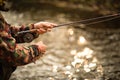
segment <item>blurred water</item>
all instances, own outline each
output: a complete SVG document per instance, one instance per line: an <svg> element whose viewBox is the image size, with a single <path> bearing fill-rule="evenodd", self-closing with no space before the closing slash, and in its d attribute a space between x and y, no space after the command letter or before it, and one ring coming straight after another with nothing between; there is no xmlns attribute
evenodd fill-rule
<svg viewBox="0 0 120 80"><path fill-rule="evenodd" d="M53 32L49 32L45 34L38 36L40 37L32 42L37 42L42 41L48 46L47 51L47 52L41 59L37 60L35 64L33 63L23 66L18 67L16 71L12 75L10 80L120 80L120 67L119 69L120 63L120 49L119 51L120 45L120 29L115 30L113 29L108 30L108 29L89 28L89 26L88 26L84 28L84 24L81 30L81 28L72 28L75 26L56 28L51 31ZM48 9L48 7L47 6L44 10L43 8L39 11L37 11L33 9L22 12L11 11L7 13L3 13L3 14L8 22L15 25L23 24L23 23L27 24L32 22L32 23L40 21L47 21L51 22L60 23L70 22L72 17L72 20L76 20L76 17L80 20L80 17L79 12L74 12L75 17L71 16L73 15L72 13L68 14L70 12L56 13L56 11L52 9ZM26 45L31 45L29 44L23 44ZM76 26L79 27L79 25Z"/></svg>

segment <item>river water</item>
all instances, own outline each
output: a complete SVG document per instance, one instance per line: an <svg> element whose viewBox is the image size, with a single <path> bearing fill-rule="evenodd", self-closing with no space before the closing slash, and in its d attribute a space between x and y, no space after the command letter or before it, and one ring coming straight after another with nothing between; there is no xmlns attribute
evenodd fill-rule
<svg viewBox="0 0 120 80"><path fill-rule="evenodd" d="M105 27L107 25L100 24L94 25L95 27L88 26L77 24L78 25L66 26L59 28L54 28L52 31L39 36L39 38L38 38L32 42L33 43L37 42L42 41L47 45L47 51L45 55L40 59L35 62L37 63L33 63L23 66L19 66L16 71L12 75L10 80L120 80L120 48L120 28L116 29L115 28L111 29L104 29L104 25ZM41 5L41 6L36 5L38 6L34 8L31 8L33 7L22 9L24 10L23 12L20 8L16 11L11 11L7 13L3 13L6 19L10 24L19 25L23 24L34 23L40 21L46 21L53 22L59 24L73 21L77 20L81 20L82 19L81 15L82 16L90 15L86 14L86 11L81 11L81 12L74 10L70 9L53 7L55 8L54 10L52 6ZM24 45L30 45L31 43L24 43L26 44L21 44ZM91 14L92 17L95 14ZM100 28L99 30L99 27L103 27L102 29ZM39 7L40 9L37 8Z"/></svg>

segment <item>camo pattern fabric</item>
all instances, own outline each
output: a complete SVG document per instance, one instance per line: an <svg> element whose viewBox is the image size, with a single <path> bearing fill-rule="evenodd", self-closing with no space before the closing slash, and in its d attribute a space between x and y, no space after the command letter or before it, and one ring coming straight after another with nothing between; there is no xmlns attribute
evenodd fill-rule
<svg viewBox="0 0 120 80"><path fill-rule="evenodd" d="M0 15L0 60L5 61L15 66L19 66L27 64L32 62L36 60L44 54L38 51L38 47L37 45L33 45L27 46L28 47L18 45L19 42L21 43L25 41L22 41L22 37L21 37L18 39L15 38L16 33L19 31L29 30L34 28L34 26L32 25L28 25L27 27L23 26L19 27L20 28L13 26L12 26L6 23L6 22L3 18L1 14ZM18 41L16 41L17 39Z"/></svg>

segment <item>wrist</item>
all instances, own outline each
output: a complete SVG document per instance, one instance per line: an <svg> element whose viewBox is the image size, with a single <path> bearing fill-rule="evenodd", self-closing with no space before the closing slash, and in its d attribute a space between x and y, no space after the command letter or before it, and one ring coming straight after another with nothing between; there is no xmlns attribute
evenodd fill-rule
<svg viewBox="0 0 120 80"><path fill-rule="evenodd" d="M32 23L28 25L30 30L33 29L35 29L35 25Z"/></svg>

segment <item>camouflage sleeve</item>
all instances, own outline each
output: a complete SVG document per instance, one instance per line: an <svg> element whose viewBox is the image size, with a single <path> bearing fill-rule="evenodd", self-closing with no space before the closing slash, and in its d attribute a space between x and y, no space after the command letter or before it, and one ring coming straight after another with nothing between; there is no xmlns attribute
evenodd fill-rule
<svg viewBox="0 0 120 80"><path fill-rule="evenodd" d="M25 47L26 46L21 46L17 45L14 52L12 54L14 55L10 56L13 58L13 61L12 61L14 65L20 66L18 65L24 65L29 63L34 62L38 59L44 54L42 53L40 53L37 47L37 45L33 45Z"/></svg>
<svg viewBox="0 0 120 80"><path fill-rule="evenodd" d="M6 23L1 20L0 21L0 59L7 61L10 63L11 63L16 66L23 65L30 63L36 60L44 54L42 53L38 50L38 46L36 45L26 46L28 47L18 45L17 43L16 45L16 39L12 37L14 36L11 35L11 31L10 28ZM14 30L13 28L12 30Z"/></svg>
<svg viewBox="0 0 120 80"><path fill-rule="evenodd" d="M17 43L24 43L25 42L24 38L26 33L18 35L17 36L17 32L29 30L34 29L34 24L30 24L26 26L23 25L18 27L19 26L11 26L10 24L11 35L15 38ZM32 34L34 39L37 38L38 38L39 34L38 34L35 32L31 32L31 34Z"/></svg>
<svg viewBox="0 0 120 80"><path fill-rule="evenodd" d="M33 45L25 47L26 46L21 46L17 44L16 45L16 40L9 34L5 31L1 31L0 34L1 38L0 36L0 59L3 59L8 61L8 62L18 66L19 65L24 65L32 62L36 60L44 54L42 53L38 50L38 49L37 45Z"/></svg>

